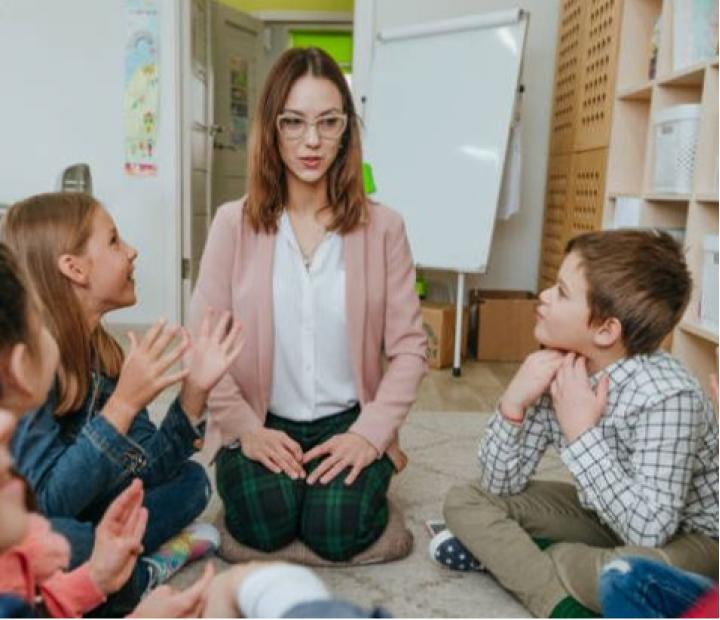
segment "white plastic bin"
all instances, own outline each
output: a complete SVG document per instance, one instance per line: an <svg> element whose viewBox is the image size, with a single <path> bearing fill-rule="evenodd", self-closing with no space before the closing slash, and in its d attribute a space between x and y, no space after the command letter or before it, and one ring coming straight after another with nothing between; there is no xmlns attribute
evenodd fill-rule
<svg viewBox="0 0 720 620"><path fill-rule="evenodd" d="M629 228L635 228L640 226L642 213L643 201L642 197L630 196L618 196L615 200L615 206L613 224L614 229Z"/></svg>
<svg viewBox="0 0 720 620"><path fill-rule="evenodd" d="M704 253L702 287L700 309L700 320L703 325L715 331L718 331L719 306L718 294L719 292L719 272L718 268L719 254L718 250L719 244L719 237L716 235L706 235L703 244Z"/></svg>
<svg viewBox="0 0 720 620"><path fill-rule="evenodd" d="M655 152L653 182L653 191L657 193L672 193L683 194L691 192L694 172L698 135L700 111L700 104L683 104L667 108L656 113L654 120Z"/></svg>

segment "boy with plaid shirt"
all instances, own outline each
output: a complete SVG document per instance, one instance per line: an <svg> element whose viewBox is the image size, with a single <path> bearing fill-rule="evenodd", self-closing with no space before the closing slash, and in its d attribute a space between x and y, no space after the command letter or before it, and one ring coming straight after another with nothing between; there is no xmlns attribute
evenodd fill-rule
<svg viewBox="0 0 720 620"><path fill-rule="evenodd" d="M605 562L617 556L638 555L652 557L680 568L718 578L718 425L710 403L697 382L678 361L657 349L685 312L692 284L680 246L666 233L620 230L584 234L570 241L555 286L541 293L534 336L546 348L530 355L513 378L489 424L479 450L481 473L478 482L452 488L443 507L449 530L433 548L435 558L452 568L476 566L472 555L538 617L582 617L600 609L597 593L598 575ZM575 484L530 480L543 454L552 445L575 478Z"/></svg>

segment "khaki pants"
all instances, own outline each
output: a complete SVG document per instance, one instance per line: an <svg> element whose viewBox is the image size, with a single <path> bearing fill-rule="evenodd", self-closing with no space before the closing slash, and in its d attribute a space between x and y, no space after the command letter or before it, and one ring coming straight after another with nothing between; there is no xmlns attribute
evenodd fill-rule
<svg viewBox="0 0 720 620"><path fill-rule="evenodd" d="M716 540L701 534L677 534L664 547L656 548L623 545L622 541L593 514L580 506L575 487L566 483L547 481L532 481L521 494L502 497L488 493L475 484L453 487L445 500L444 513L448 527L503 586L514 594L536 616L547 617L558 603L569 595L596 612L600 611L597 590L598 578L605 563L619 556L633 555L654 558L667 564L718 579L718 544ZM531 537L549 538L556 543L543 551L538 548Z"/></svg>

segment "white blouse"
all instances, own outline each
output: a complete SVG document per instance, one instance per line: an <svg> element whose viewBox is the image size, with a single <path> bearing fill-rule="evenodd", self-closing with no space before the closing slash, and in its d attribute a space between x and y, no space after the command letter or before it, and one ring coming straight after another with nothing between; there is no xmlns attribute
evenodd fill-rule
<svg viewBox="0 0 720 620"><path fill-rule="evenodd" d="M328 233L316 250L307 268L287 213L281 215L274 253L273 278L273 310L274 332L272 385L269 411L278 416L295 421L307 422L339 413L359 401L353 379L346 325L345 274L342 237L335 233Z"/></svg>

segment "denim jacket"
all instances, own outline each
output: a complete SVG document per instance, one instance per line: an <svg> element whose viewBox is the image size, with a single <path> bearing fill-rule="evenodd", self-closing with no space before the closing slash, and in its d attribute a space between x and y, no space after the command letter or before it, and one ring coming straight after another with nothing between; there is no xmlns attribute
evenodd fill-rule
<svg viewBox="0 0 720 620"><path fill-rule="evenodd" d="M204 431L204 423L194 428L182 409L178 399L174 400L159 428L152 423L146 408L137 414L126 435L119 433L100 413L115 388L115 381L100 373L93 373L91 388L81 408L76 411L59 416L54 415L57 399L57 384L51 391L47 400L40 408L25 415L19 424L11 444L16 469L27 478L35 493L40 511L49 516L76 517L104 498L111 497L135 477L141 477L146 487L155 486L173 477L195 450L196 443Z"/></svg>

